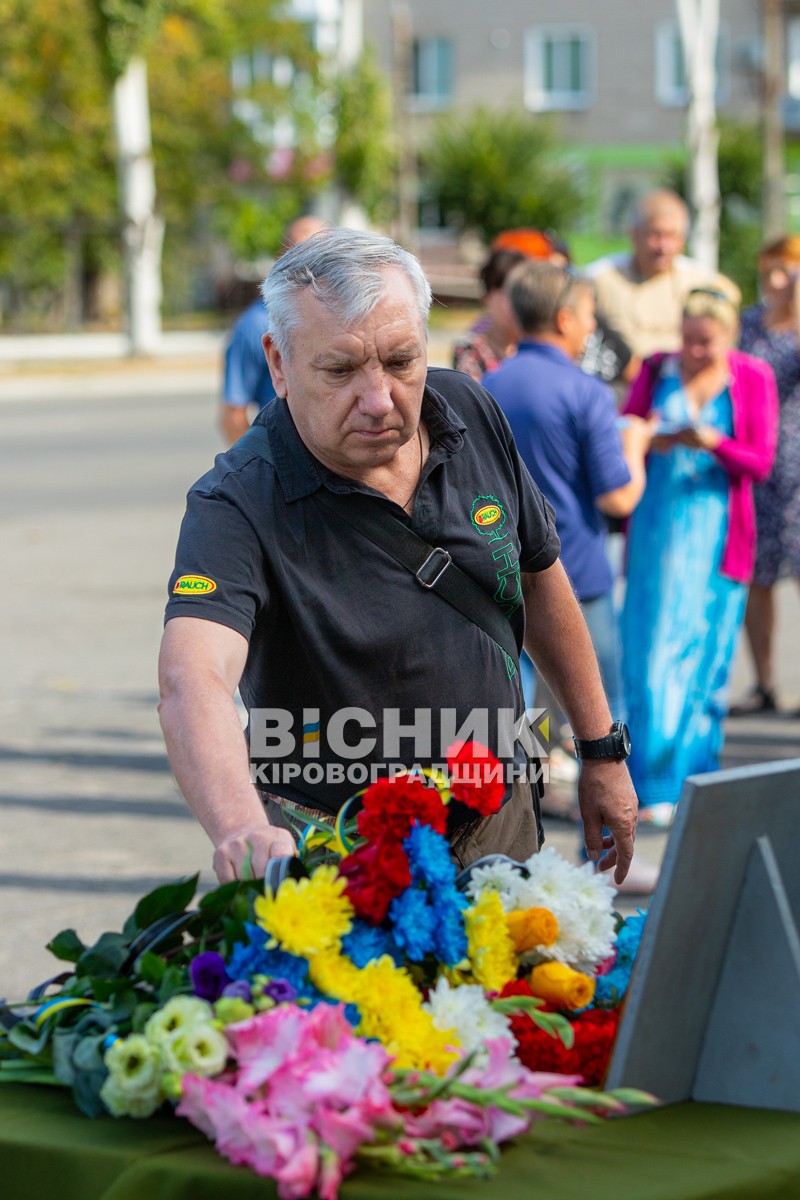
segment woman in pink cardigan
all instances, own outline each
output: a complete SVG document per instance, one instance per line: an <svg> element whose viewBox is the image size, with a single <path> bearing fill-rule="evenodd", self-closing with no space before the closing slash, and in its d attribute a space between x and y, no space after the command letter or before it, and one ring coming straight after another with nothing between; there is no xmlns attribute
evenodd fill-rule
<svg viewBox="0 0 800 1200"><path fill-rule="evenodd" d="M738 323L737 307L723 291L713 287L692 290L684 307L682 348L675 355L655 355L644 363L623 411L650 419L653 429L645 492L629 523L627 588L621 624L624 678L633 750L629 764L640 801L640 820L669 825L686 776L716 769L722 742L722 721L727 709L727 687L755 558L753 482L765 479L772 469L777 435L778 404L774 376L766 363L733 349Z"/></svg>

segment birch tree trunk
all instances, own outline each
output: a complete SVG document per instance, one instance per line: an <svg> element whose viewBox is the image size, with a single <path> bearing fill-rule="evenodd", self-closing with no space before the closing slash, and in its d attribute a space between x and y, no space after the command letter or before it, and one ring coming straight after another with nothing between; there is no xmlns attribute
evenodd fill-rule
<svg viewBox="0 0 800 1200"><path fill-rule="evenodd" d="M716 68L716 51L719 27L719 0L676 0L689 94L688 123L689 168L688 177L688 200L695 216L690 243L691 254L712 271L718 268L720 200L717 154L719 138L715 112Z"/></svg>
<svg viewBox="0 0 800 1200"><path fill-rule="evenodd" d="M123 219L123 238L126 273L128 335L131 355L151 355L158 349L161 338L161 254L163 238L163 222L155 211L155 179L151 145L146 63L142 57L132 57L114 85L113 96L114 128L117 148L120 201Z"/></svg>

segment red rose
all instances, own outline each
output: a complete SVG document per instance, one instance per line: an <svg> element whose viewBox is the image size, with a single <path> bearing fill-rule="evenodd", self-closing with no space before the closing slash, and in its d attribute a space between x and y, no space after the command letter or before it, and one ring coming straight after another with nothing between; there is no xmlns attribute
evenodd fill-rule
<svg viewBox="0 0 800 1200"><path fill-rule="evenodd" d="M506 789L502 764L489 749L474 740L465 743L457 742L448 748L446 756L450 773L452 794L455 799L478 811L483 817L499 812Z"/></svg>

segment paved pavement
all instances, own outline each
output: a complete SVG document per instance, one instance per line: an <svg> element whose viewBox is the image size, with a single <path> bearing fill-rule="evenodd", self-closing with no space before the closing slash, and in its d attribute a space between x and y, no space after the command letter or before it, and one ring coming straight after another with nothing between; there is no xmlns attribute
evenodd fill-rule
<svg viewBox="0 0 800 1200"><path fill-rule="evenodd" d="M219 357L207 349L156 362L7 367L0 374L0 528L4 605L0 692L0 995L14 1000L59 968L43 946L61 928L72 926L87 940L120 925L144 890L177 876L200 871L203 884L211 885L210 845L185 808L169 772L157 722L155 667L165 593L185 491L222 447L214 429ZM747 762L797 755L800 722L779 717L732 723L725 761ZM800 604L793 584L781 588L780 670L784 690L800 695ZM577 851L577 834L568 820L549 821L550 841L569 856ZM665 834L643 831L639 843L642 858L658 862L667 840ZM737 689L748 680L745 662L737 663Z"/></svg>

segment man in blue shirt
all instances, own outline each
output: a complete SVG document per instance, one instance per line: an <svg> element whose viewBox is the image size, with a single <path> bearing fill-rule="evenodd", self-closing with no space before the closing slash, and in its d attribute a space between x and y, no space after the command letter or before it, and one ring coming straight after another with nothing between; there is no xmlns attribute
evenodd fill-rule
<svg viewBox="0 0 800 1200"><path fill-rule="evenodd" d="M576 363L595 324L592 286L555 265L531 260L518 265L506 281L511 305L524 335L516 354L484 377L483 384L496 398L511 427L521 456L539 487L556 509L563 561L590 630L614 719L625 719L618 641L612 593L613 578L605 547L607 533L606 516L626 517L639 502L645 483L644 459L651 437L648 423L630 418L623 432L618 431L614 395L608 386L581 371Z"/></svg>
<svg viewBox="0 0 800 1200"><path fill-rule="evenodd" d="M251 425L251 405L260 410L276 396L262 345L262 336L270 331L269 317L263 302L260 298L251 303L235 322L225 353L222 405L220 428L228 444L234 444ZM306 240L319 230L327 227L327 223L314 216L302 216L291 222L286 229L282 245L282 252Z"/></svg>

